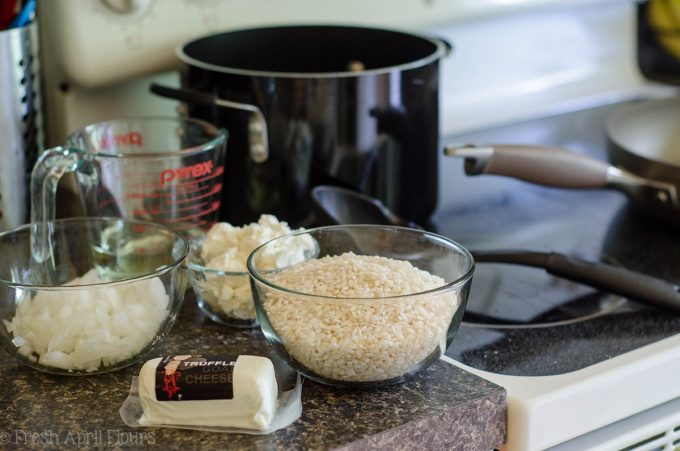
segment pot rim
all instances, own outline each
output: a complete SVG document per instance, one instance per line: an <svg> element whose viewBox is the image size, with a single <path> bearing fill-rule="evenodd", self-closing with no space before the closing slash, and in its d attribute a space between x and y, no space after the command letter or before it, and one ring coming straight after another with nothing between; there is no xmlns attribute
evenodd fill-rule
<svg viewBox="0 0 680 451"><path fill-rule="evenodd" d="M181 44L176 49L176 56L184 63L197 68L220 73L253 77L264 77L310 79L353 78L368 76L382 75L397 71L405 71L426 66L448 55L452 50L452 45L442 38L432 37L414 33L386 28L319 24L305 24L303 25L277 26L235 29L220 34L228 34L237 32L287 28L312 28L317 27L355 29L381 31L405 35L427 41L435 45L435 51L422 58L397 65L359 71L313 72L292 72L268 71L244 69L207 63L188 55L184 50L187 46L203 39L214 36L215 34L206 35Z"/></svg>

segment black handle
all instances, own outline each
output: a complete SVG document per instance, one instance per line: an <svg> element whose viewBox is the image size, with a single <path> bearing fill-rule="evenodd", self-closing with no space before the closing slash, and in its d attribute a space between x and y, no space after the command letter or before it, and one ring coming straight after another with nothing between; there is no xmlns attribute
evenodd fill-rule
<svg viewBox="0 0 680 451"><path fill-rule="evenodd" d="M184 88L173 88L157 84L158 83L152 83L150 87L150 92L164 97L189 103L196 105L210 106L214 106L217 100L216 96L211 94L195 90Z"/></svg>
<svg viewBox="0 0 680 451"><path fill-rule="evenodd" d="M654 277L634 271L600 262L593 262L571 257L558 253L502 251L480 251L472 253L477 262L500 263L508 263L543 268L550 274L590 286L594 288L637 300L646 304L675 312L680 314L680 295L678 286Z"/></svg>

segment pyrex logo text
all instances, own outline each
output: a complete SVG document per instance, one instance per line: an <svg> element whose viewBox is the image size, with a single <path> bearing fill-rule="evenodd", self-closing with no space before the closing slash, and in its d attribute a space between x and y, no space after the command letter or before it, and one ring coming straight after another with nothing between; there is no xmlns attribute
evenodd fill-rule
<svg viewBox="0 0 680 451"><path fill-rule="evenodd" d="M163 170L160 175L162 185L176 180L180 181L186 181L189 179L211 174L213 170L213 161L205 161L207 162L202 162L189 166L180 168Z"/></svg>

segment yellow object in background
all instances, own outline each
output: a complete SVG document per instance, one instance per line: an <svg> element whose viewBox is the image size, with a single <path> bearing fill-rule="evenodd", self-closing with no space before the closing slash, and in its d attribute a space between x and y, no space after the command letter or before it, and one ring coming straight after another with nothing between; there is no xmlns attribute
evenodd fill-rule
<svg viewBox="0 0 680 451"><path fill-rule="evenodd" d="M657 40L663 48L676 58L680 59L680 0L651 0L648 5L648 13L649 23L656 35Z"/></svg>

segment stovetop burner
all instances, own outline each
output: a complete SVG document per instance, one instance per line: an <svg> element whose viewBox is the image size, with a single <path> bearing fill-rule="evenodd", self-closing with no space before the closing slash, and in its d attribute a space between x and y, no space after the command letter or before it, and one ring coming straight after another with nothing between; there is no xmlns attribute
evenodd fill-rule
<svg viewBox="0 0 680 451"><path fill-rule="evenodd" d="M560 374L584 368L680 332L680 317L555 277L533 268L506 265L477 264L464 321L447 355L473 368L506 375L535 376ZM441 204L433 219L437 230L471 249L519 249L560 252L577 257L617 264L671 281L680 281L678 235L670 225L658 223L633 210L621 193L604 190L575 191L541 187L515 180L493 176L468 177L464 175L462 161L441 157ZM620 105L606 105L599 107L448 138L445 143L506 144L538 144L562 146L606 161L604 118Z"/></svg>
<svg viewBox="0 0 680 451"><path fill-rule="evenodd" d="M623 307L627 300L620 297L597 292L593 292L572 299L534 317L523 321L506 319L501 316L494 316L484 313L479 313L467 308L463 325L483 328L504 329L525 329L567 325L596 318L613 312Z"/></svg>

